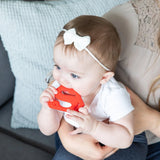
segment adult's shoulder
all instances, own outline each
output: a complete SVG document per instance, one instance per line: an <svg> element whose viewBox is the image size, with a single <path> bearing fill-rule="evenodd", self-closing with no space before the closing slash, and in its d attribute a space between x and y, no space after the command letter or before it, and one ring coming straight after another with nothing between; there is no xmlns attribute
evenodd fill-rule
<svg viewBox="0 0 160 160"><path fill-rule="evenodd" d="M127 2L112 9L103 16L105 18L113 24L116 28L120 36L122 47L119 61L118 62L116 72L116 77L126 85L136 92L144 101L146 101L151 85L152 84L154 79L159 75L160 75L160 71L159 67L160 59L159 53L153 51L150 45L152 45L152 40L153 32L152 33L153 27L151 23L151 25L146 22L148 21L143 21L143 25L141 25L139 19L139 18L142 14L142 12L141 11L139 16L130 2ZM149 100L149 104L152 106L158 106L160 91L158 89L155 93L156 101L154 97L155 96L151 96ZM143 40L142 33L139 29L140 24L141 28L144 27L144 32L145 30L146 25L148 30L148 31L152 36L145 37L146 41ZM145 15L148 16L148 10L146 10ZM142 3L144 4L144 8L146 7L146 3ZM139 5L141 10L142 6ZM151 9L150 13L152 11L152 7ZM138 1L136 2L140 2L142 1ZM145 43L145 45L142 44ZM155 43L156 45L156 40Z"/></svg>
<svg viewBox="0 0 160 160"><path fill-rule="evenodd" d="M108 12L107 12L102 16L106 19L112 23L115 27L116 28L121 40L121 53L126 53L128 48L125 46L130 46L134 44L136 40L138 33L138 20L137 13L136 13L134 8L130 2L126 2L126 3L119 5L113 8ZM123 54L121 54L120 60L121 59L123 59Z"/></svg>

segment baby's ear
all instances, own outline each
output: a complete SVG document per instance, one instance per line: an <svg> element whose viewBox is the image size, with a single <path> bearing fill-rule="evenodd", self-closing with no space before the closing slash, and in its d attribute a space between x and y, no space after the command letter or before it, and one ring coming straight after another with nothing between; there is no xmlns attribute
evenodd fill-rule
<svg viewBox="0 0 160 160"><path fill-rule="evenodd" d="M111 79L114 75L114 72L108 71L109 72L105 72L100 82L102 84L103 84L110 80L110 77Z"/></svg>

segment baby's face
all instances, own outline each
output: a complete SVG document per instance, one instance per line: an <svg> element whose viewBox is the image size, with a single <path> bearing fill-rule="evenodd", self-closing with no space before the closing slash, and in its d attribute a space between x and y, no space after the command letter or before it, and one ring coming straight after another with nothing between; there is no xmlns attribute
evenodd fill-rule
<svg viewBox="0 0 160 160"><path fill-rule="evenodd" d="M91 96L95 95L98 91L101 85L100 82L105 72L103 68L86 52L80 52L73 54L67 54L63 53L63 51L60 46L56 46L54 50L54 63L55 63L53 71L53 76L55 80L56 80L62 85L68 88L72 88L82 96L82 97Z"/></svg>

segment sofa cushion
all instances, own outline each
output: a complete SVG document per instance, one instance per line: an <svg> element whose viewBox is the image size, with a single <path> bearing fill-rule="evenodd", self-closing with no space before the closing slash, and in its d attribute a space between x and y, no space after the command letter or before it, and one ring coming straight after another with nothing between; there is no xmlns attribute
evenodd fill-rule
<svg viewBox="0 0 160 160"><path fill-rule="evenodd" d="M23 128L15 129L10 127L10 123L12 112L12 107L13 99L11 99L3 106L5 107L0 108L0 132L4 133L22 141L25 143L27 143L44 150L52 154L53 155L55 151L56 147L55 144L56 146L54 139L55 139L54 135L50 136L46 136L41 133L38 129L33 129Z"/></svg>
<svg viewBox="0 0 160 160"><path fill-rule="evenodd" d="M20 141L15 138L5 134L4 135L1 131L0 133L0 140L1 144L0 147L0 151L1 159L6 160L39 160L51 160L53 156L53 154L51 154L40 149L36 147L35 147L23 142L24 141Z"/></svg>
<svg viewBox="0 0 160 160"><path fill-rule="evenodd" d="M114 6L128 0L119 0L115 1L111 0L63 0L46 2L42 2L38 1L32 2L16 0L15 1L5 0L0 0L0 33L5 47L8 52L12 70L16 79L16 83L14 97L13 108L12 121L11 126L14 128L24 127L33 128L38 128L37 121L37 115L41 107L39 100L39 97L41 93L47 86L44 81L47 74L52 68L53 64L52 60L53 54L53 48L54 42L58 33L62 28L65 23L79 15L88 14L94 15L101 16L107 11Z"/></svg>
<svg viewBox="0 0 160 160"><path fill-rule="evenodd" d="M4 48L0 37L0 107L2 107L5 102L13 96L14 88L15 84L15 80L12 72L11 71L11 70L8 57L7 53Z"/></svg>

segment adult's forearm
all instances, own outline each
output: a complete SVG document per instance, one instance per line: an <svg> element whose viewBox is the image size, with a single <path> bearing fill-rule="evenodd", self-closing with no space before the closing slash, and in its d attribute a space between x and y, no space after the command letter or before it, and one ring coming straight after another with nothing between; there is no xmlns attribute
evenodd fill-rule
<svg viewBox="0 0 160 160"><path fill-rule="evenodd" d="M91 154L91 150L89 146L86 144L88 139L86 140L85 141L86 136L82 134L74 135L70 135L70 133L73 129L73 127L68 124L63 120L62 119L61 125L58 131L59 136L64 147L67 151L77 156L78 156L83 159L91 159L95 158L90 156L94 154ZM89 147L87 147L88 149L87 150L84 150L84 149L87 145ZM88 154L88 150L89 149L89 152ZM88 137L89 139L89 136Z"/></svg>
<svg viewBox="0 0 160 160"><path fill-rule="evenodd" d="M104 146L102 147L95 139L90 136L85 134L81 134L71 135L70 132L73 131L73 127L68 124L63 120L62 119L61 125L58 131L59 135L60 138L62 143L66 150L75 155L83 159L92 160L99 160L103 159L110 153L114 151L116 150L110 147Z"/></svg>
<svg viewBox="0 0 160 160"><path fill-rule="evenodd" d="M127 88L127 89L130 94L131 99L132 103L135 108L134 113L134 124L135 134L138 134L146 130L150 130L152 132L156 135L160 137L160 112L157 111L149 106L132 91L131 90Z"/></svg>

